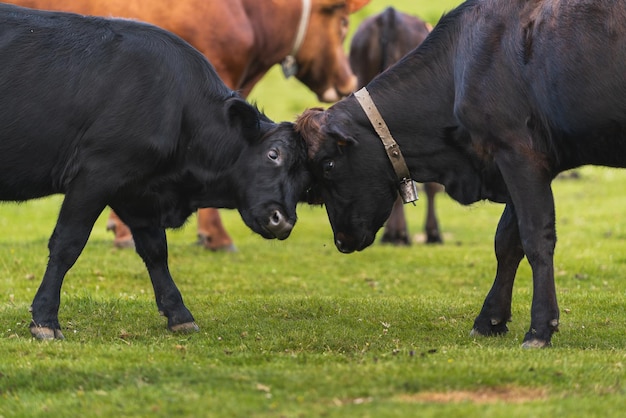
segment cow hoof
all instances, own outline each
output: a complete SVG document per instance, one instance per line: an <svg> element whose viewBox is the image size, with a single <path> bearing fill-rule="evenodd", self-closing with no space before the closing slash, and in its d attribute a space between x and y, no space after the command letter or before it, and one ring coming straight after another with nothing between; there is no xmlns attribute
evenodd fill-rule
<svg viewBox="0 0 626 418"><path fill-rule="evenodd" d="M224 244L218 245L212 242L211 238L207 236L202 234L198 234L198 239L196 242L197 245L205 247L205 248L215 252L235 253L238 251L236 246L232 242Z"/></svg>
<svg viewBox="0 0 626 418"><path fill-rule="evenodd" d="M477 337L494 337L506 335L508 332L508 328L507 328L503 330L491 330L488 332L483 332L476 328L474 328L470 331L469 336L474 338Z"/></svg>
<svg viewBox="0 0 626 418"><path fill-rule="evenodd" d="M393 233L385 232L380 241L382 245L383 244L389 244L395 246L410 246L411 244L410 238L406 234L402 233Z"/></svg>
<svg viewBox="0 0 626 418"><path fill-rule="evenodd" d="M115 234L114 247L122 249L128 248L135 249L134 241L131 234L127 227L122 224L122 233L118 234L118 222L122 222L121 221L109 218L106 226L106 230L111 231Z"/></svg>
<svg viewBox="0 0 626 418"><path fill-rule="evenodd" d="M443 244L443 240L441 236L437 233L437 234L432 233L428 233L426 236L426 244Z"/></svg>
<svg viewBox="0 0 626 418"><path fill-rule="evenodd" d="M176 333L188 333L199 332L199 328L195 322L186 322L188 323L184 323L171 326L169 328L170 331Z"/></svg>
<svg viewBox="0 0 626 418"><path fill-rule="evenodd" d="M114 244L115 248L126 249L134 249L135 247L134 241L131 236L131 238L117 239L115 239Z"/></svg>
<svg viewBox="0 0 626 418"><path fill-rule="evenodd" d="M522 347L522 348L527 349L533 349L550 347L551 345L549 341L542 340L538 339L530 339L532 340L525 341L523 342Z"/></svg>
<svg viewBox="0 0 626 418"><path fill-rule="evenodd" d="M54 329L46 327L35 326L31 326L30 329L31 335L35 338L39 340L51 340L56 339L61 340L65 339L60 329Z"/></svg>
<svg viewBox="0 0 626 418"><path fill-rule="evenodd" d="M478 329L474 328L470 331L470 337L487 337L488 335L481 333Z"/></svg>
<svg viewBox="0 0 626 418"><path fill-rule="evenodd" d="M234 253L238 252L237 247L233 244L232 243L227 245L215 248L207 247L209 249L213 251L220 252L230 253Z"/></svg>
<svg viewBox="0 0 626 418"><path fill-rule="evenodd" d="M494 319L488 321L490 322L480 321L476 320L473 328L470 333L470 337L483 336L487 337L504 335L508 333L508 328L506 322Z"/></svg>

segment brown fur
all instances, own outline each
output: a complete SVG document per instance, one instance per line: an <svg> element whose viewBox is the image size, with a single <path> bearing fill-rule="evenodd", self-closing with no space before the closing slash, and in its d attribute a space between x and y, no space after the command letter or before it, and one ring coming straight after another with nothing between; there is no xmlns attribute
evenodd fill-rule
<svg viewBox="0 0 626 418"><path fill-rule="evenodd" d="M327 115L322 108L317 107L315 108L308 109L298 117L295 123L295 131L302 136L307 146L308 156L311 160L317 154L325 138L321 133L321 129L326 123Z"/></svg>

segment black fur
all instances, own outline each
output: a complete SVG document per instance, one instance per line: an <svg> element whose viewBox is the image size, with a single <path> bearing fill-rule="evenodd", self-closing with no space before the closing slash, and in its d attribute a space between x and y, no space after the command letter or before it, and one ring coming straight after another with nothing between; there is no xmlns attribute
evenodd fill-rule
<svg viewBox="0 0 626 418"><path fill-rule="evenodd" d="M421 45L366 86L404 154L414 180L421 182L432 181L444 184L449 195L465 205L484 199L507 204L496 233L495 248L498 263L495 282L474 325L474 332L487 335L504 333L511 314L511 295L516 272L521 259L526 256L533 270L534 289L530 328L524 340L526 346L547 346L558 327L559 314L554 281L553 255L556 243L555 214L551 182L559 172L586 164L626 167L626 1L552 0L468 0L443 18ZM316 117L323 122L315 133L298 123L297 127L309 145L312 170L326 205L338 248L347 253L370 246L387 216L395 198L394 175L382 145L357 101L350 96ZM333 171L321 170L332 160ZM337 152L337 143L350 144Z"/></svg>

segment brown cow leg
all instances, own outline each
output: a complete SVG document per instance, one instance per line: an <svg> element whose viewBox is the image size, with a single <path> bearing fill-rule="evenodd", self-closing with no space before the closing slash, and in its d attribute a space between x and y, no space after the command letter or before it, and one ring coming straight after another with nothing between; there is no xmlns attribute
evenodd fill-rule
<svg viewBox="0 0 626 418"><path fill-rule="evenodd" d="M124 224L114 211L111 210L109 218L107 222L107 230L113 231L115 235L114 244L117 248L134 248L134 243L132 235L130 230L126 224Z"/></svg>
<svg viewBox="0 0 626 418"><path fill-rule="evenodd" d="M237 251L231 238L225 230L222 223L217 209L207 208L198 210L198 231L199 243L209 249L216 251L223 251L230 252ZM119 248L134 248L134 241L130 230L115 213L111 211L107 224L107 230L113 231L115 235L114 245Z"/></svg>
<svg viewBox="0 0 626 418"><path fill-rule="evenodd" d="M409 245L411 244L409 236L408 228L404 212L403 203L399 196L394 203L391 213L385 225L384 233L381 239L381 243L387 243L400 246L403 245Z"/></svg>
<svg viewBox="0 0 626 418"><path fill-rule="evenodd" d="M236 249L231 238L228 234L223 225L217 209L211 208L202 208L197 211L198 221L198 233L199 243L210 250L217 251L235 252Z"/></svg>

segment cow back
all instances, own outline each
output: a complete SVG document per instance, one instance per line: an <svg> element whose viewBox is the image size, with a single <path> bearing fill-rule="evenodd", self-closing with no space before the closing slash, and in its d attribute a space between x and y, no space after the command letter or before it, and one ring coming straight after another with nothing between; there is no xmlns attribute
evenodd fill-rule
<svg viewBox="0 0 626 418"><path fill-rule="evenodd" d="M178 37L151 25L116 19L85 18L77 15L37 11L2 4L0 8L0 99L0 163L5 168L0 185L1 200L20 200L66 191L67 186L81 169L99 173L104 178L119 169L115 177L120 184L135 176L144 176L162 169L162 162L167 160L182 146L179 142L198 134L199 128L208 124L207 114L217 113L223 101L233 93L222 83L207 59ZM181 125L195 126L196 133L181 131Z"/></svg>
<svg viewBox="0 0 626 418"><path fill-rule="evenodd" d="M389 7L378 15L372 16L363 21L355 33L351 42L350 53L350 64L358 80L359 87L363 86L373 79L377 74L383 71L421 43L429 33L430 27L427 23L416 17L398 11L392 7Z"/></svg>

